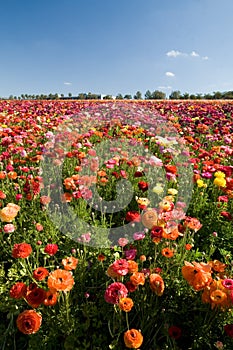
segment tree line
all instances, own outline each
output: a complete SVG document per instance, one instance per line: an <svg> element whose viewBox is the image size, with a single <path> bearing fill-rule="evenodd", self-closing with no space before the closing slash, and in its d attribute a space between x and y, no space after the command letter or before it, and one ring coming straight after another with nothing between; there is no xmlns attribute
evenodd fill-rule
<svg viewBox="0 0 233 350"><path fill-rule="evenodd" d="M178 90L172 91L168 97L168 99L165 92L157 90L153 91L147 90L144 95L138 90L134 95L128 94L123 95L119 92L115 97L109 94L105 95L97 94L89 92L87 93L80 93L75 96L70 93L66 96L63 94L54 93L46 94L22 94L19 96L15 96L11 95L7 98L0 98L0 99L19 100L60 100L64 99L77 100L98 100L102 99L133 100L131 99L140 100L163 100L167 99L174 100L199 100L204 99L210 100L229 99L233 99L233 91L220 92L220 91L204 94L199 93L195 94L183 93L183 94Z"/></svg>

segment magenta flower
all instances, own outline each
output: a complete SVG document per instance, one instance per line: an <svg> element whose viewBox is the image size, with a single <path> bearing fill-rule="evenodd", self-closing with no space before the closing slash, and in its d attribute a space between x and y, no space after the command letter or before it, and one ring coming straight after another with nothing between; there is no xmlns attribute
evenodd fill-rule
<svg viewBox="0 0 233 350"><path fill-rule="evenodd" d="M104 297L106 302L113 304L118 304L120 299L123 298L127 297L128 293L128 290L123 283L119 282L115 282L111 284L110 284L106 290L105 293Z"/></svg>
<svg viewBox="0 0 233 350"><path fill-rule="evenodd" d="M115 272L119 275L123 276L127 274L128 272L128 261L125 259L119 259L115 261L111 266L114 271Z"/></svg>
<svg viewBox="0 0 233 350"><path fill-rule="evenodd" d="M222 282L222 284L226 289L230 290L233 290L233 279L226 278L226 280L225 278Z"/></svg>

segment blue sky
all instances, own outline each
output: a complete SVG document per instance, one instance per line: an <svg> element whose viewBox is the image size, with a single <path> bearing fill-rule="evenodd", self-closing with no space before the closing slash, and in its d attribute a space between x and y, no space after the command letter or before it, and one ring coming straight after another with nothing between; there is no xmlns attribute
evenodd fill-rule
<svg viewBox="0 0 233 350"><path fill-rule="evenodd" d="M168 95L175 90L192 93L202 93L233 90L233 22L233 0L117 0L39 0L10 0L1 2L0 25L1 38L0 63L0 97L7 97L12 94L18 96L23 93L34 94L62 93L66 95L70 92L75 95L81 92L87 92L115 95L119 93L133 95L139 90L144 95L147 90L162 90Z"/></svg>

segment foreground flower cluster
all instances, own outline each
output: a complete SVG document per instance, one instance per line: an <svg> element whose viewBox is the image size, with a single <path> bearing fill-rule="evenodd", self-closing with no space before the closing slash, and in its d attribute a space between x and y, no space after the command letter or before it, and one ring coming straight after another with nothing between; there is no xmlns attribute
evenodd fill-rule
<svg viewBox="0 0 233 350"><path fill-rule="evenodd" d="M233 202L233 137L233 103L217 102L133 101L129 102L57 101L0 101L0 231L1 239L0 262L0 310L6 320L0 324L1 345L2 349L38 348L39 342L41 349L174 349L230 349L233 344L233 275L232 238Z"/></svg>

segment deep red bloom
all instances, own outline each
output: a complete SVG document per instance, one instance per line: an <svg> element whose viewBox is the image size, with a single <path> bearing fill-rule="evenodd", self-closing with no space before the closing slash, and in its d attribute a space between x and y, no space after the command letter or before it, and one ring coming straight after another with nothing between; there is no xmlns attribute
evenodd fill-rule
<svg viewBox="0 0 233 350"><path fill-rule="evenodd" d="M36 287L31 290L27 292L26 297L26 299L28 303L31 307L36 308L40 306L43 302L46 297L46 291L44 289Z"/></svg>
<svg viewBox="0 0 233 350"><path fill-rule="evenodd" d="M136 222L140 222L141 220L141 216L139 212L135 211L129 211L128 213L127 211L126 217L126 221L131 222L131 221Z"/></svg>
<svg viewBox="0 0 233 350"><path fill-rule="evenodd" d="M51 255L51 256L56 254L58 249L58 245L56 244L47 244L45 248L44 247L44 252L50 255Z"/></svg>
<svg viewBox="0 0 233 350"><path fill-rule="evenodd" d="M228 221L232 220L232 216L229 212L225 211L223 211L220 213L221 215L222 216L228 220L230 220Z"/></svg>
<svg viewBox="0 0 233 350"><path fill-rule="evenodd" d="M30 244L24 243L20 243L18 244L14 244L14 246L12 252L12 256L15 258L26 258L31 254L32 250L32 248Z"/></svg>
<svg viewBox="0 0 233 350"><path fill-rule="evenodd" d="M25 283L21 282L18 282L16 283L11 287L10 292L10 297L15 299L19 299L24 297L26 293L27 287Z"/></svg>
<svg viewBox="0 0 233 350"><path fill-rule="evenodd" d="M229 337L233 338L233 324L228 324L224 326L224 330L228 336L231 336Z"/></svg>
<svg viewBox="0 0 233 350"><path fill-rule="evenodd" d="M171 326L170 328L169 326L168 332L169 336L174 339L179 339L181 335L182 332L180 328L176 326Z"/></svg>
<svg viewBox="0 0 233 350"><path fill-rule="evenodd" d="M139 189L143 191L144 193L147 189L148 191L148 183L144 181L140 181L138 184Z"/></svg>

